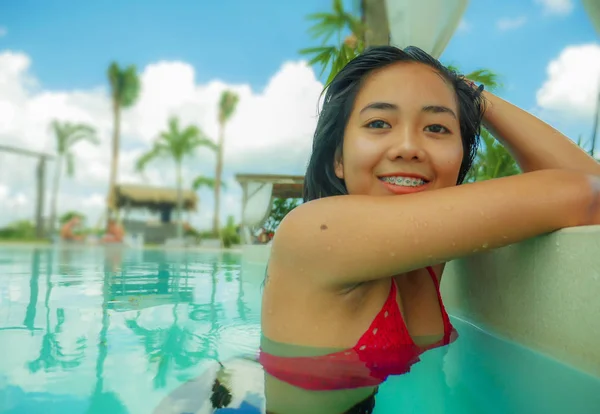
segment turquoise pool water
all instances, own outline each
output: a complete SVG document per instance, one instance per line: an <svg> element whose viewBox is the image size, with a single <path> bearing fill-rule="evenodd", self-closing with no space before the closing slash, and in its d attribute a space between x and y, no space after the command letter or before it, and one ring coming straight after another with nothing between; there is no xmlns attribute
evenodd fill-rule
<svg viewBox="0 0 600 414"><path fill-rule="evenodd" d="M73 248L67 249L0 246L0 413L45 414L151 413L164 397L184 382L203 373L210 362L255 354L260 340L260 286L265 271L261 268L242 268L238 254L92 248ZM453 317L460 338L448 347L426 353L408 375L392 378L380 387L374 413L545 413L600 414L600 381L522 347L499 339Z"/></svg>

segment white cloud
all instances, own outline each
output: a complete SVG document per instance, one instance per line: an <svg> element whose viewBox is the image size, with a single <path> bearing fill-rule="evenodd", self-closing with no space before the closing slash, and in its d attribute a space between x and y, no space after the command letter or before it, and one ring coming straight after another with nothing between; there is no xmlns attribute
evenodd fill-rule
<svg viewBox="0 0 600 414"><path fill-rule="evenodd" d="M544 13L552 15L566 15L570 14L574 7L574 3L573 0L535 0L535 4L536 3L542 6Z"/></svg>
<svg viewBox="0 0 600 414"><path fill-rule="evenodd" d="M523 26L527 22L527 18L524 16L520 16L512 18L502 18L497 21L496 25L499 30L503 31L507 31L516 29Z"/></svg>
<svg viewBox="0 0 600 414"><path fill-rule="evenodd" d="M148 149L159 132L165 128L169 116L177 114L183 125L196 124L213 140L218 136L217 105L222 90L233 89L240 97L238 108L226 129L224 178L229 184L223 198L222 221L229 213L239 217L241 190L232 178L235 173L259 173L302 174L309 156L316 119L318 98L323 86L316 78L312 69L304 62L285 62L269 81L263 91L255 91L247 84L229 85L217 79L203 84L196 83L194 68L184 61L158 61L141 69L142 93L135 107L123 111L119 182L142 182L154 185L172 186L175 181L172 161L166 160L151 164L143 176L134 171L135 160ZM98 147L83 143L74 149L77 156L75 179L62 177L58 211L82 210L95 222L103 209L106 194L110 161L110 145L112 122L107 86L103 85L85 90L44 90L30 73L31 61L27 54L0 50L0 144L16 146L36 151L54 152L54 138L50 135L48 124L53 119L88 123L96 127L101 143ZM16 218L33 218L34 213L36 160L0 152L0 226ZM184 166L186 186L198 175L214 176L215 157L209 150L200 150L195 158L187 160ZM213 198L211 190L203 190L199 192L201 198L200 211L190 219L193 224L208 228L212 214ZM49 210L49 194L53 168L51 162L47 169L46 191L46 215Z"/></svg>
<svg viewBox="0 0 600 414"><path fill-rule="evenodd" d="M0 37L3 37L7 35L8 31L6 27L2 26L0 26Z"/></svg>
<svg viewBox="0 0 600 414"><path fill-rule="evenodd" d="M547 68L547 77L544 83L537 92L537 105L544 111L550 113L559 118L565 119L582 120L591 119L595 110L600 86L600 44L586 44L566 47L557 58L550 62Z"/></svg>

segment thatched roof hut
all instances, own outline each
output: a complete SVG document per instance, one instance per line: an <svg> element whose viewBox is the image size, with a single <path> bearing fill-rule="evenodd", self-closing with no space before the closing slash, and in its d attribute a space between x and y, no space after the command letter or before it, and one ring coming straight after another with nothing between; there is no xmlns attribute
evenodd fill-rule
<svg viewBox="0 0 600 414"><path fill-rule="evenodd" d="M129 184L117 185L109 201L109 205L113 208L117 209L126 208L143 208L157 212L174 209L177 204L177 190L173 188L156 187L143 185ZM192 190L185 189L182 191L183 203L183 210L188 211L196 211L198 203L198 195Z"/></svg>

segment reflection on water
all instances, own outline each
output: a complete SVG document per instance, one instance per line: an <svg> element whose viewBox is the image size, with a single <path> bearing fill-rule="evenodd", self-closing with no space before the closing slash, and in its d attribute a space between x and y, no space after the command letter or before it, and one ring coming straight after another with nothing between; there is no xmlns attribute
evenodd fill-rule
<svg viewBox="0 0 600 414"><path fill-rule="evenodd" d="M208 254L155 251L129 251L118 248L3 248L0 257L0 412L17 413L149 413L172 390L185 381L198 376L210 362L242 355L255 355L259 340L259 287L243 281L238 256L227 254Z"/></svg>
<svg viewBox="0 0 600 414"><path fill-rule="evenodd" d="M449 346L426 352L407 374L393 377L376 387L328 392L304 390L276 381L262 381L265 373L254 360L260 344L260 285L264 276L264 267L242 269L237 255L165 251L126 250L119 248L36 248L3 246L0 251L0 413L21 414L98 414L103 413L144 414L235 412L228 409L241 406L248 413L258 413L264 393L272 407L310 407L311 412L331 413L347 408L366 397L354 413L386 414L404 412L461 414L470 413L600 413L600 381L520 347L499 340L455 318L452 323L460 333L460 338ZM217 411L212 407L230 407Z"/></svg>

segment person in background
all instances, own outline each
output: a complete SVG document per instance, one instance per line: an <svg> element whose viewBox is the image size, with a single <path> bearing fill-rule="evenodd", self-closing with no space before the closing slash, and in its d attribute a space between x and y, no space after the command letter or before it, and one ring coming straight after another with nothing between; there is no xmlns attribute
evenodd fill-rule
<svg viewBox="0 0 600 414"><path fill-rule="evenodd" d="M78 230L81 224L81 217L76 215L71 217L67 222L63 224L61 228L60 233L61 240L65 241L74 242L82 242L84 239L84 237L75 233L76 230Z"/></svg>
<svg viewBox="0 0 600 414"><path fill-rule="evenodd" d="M104 235L101 240L102 243L122 243L124 236L124 231L121 225L117 221L113 219L109 219L107 225L106 231Z"/></svg>

